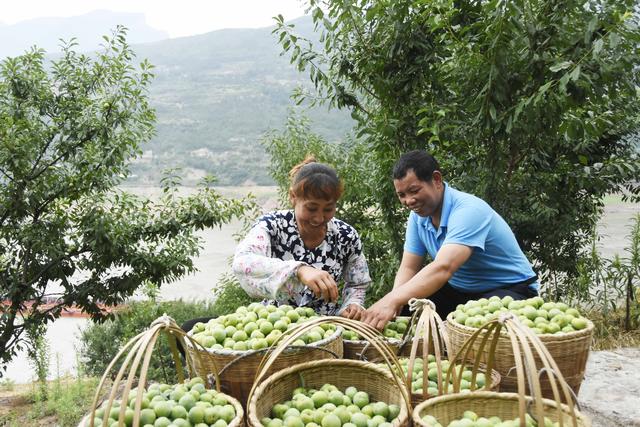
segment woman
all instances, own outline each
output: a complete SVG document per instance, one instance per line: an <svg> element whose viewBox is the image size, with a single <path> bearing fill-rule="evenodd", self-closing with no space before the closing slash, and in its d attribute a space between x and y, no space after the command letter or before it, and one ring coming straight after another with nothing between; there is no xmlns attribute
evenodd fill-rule
<svg viewBox="0 0 640 427"><path fill-rule="evenodd" d="M363 311L365 292L371 281L360 238L354 228L335 217L336 204L343 192L342 184L334 169L322 163L317 163L313 157L309 157L290 171L291 183L289 194L292 209L274 212L261 216L235 251L233 270L244 290L251 296L269 299L271 303L312 307L318 314L339 315L358 320ZM338 284L342 279L344 283L341 300L338 297Z"/></svg>

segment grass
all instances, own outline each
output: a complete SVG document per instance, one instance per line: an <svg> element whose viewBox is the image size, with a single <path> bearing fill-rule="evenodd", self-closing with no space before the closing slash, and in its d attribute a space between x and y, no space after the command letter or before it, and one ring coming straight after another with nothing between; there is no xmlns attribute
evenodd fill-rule
<svg viewBox="0 0 640 427"><path fill-rule="evenodd" d="M48 382L48 400L43 400L40 395L39 385L35 383L20 385L13 385L9 388L3 387L0 391L0 426L14 427L33 426L46 426L75 427L89 410L98 382L98 378L88 377L64 377Z"/></svg>
<svg viewBox="0 0 640 427"><path fill-rule="evenodd" d="M625 347L640 347L640 329L638 326L638 320L635 321L635 327L628 331L624 327L624 321L625 317L624 310L619 309L615 311L604 312L601 310L595 310L585 313L586 317L593 321L595 326L592 346L592 350L608 350Z"/></svg>

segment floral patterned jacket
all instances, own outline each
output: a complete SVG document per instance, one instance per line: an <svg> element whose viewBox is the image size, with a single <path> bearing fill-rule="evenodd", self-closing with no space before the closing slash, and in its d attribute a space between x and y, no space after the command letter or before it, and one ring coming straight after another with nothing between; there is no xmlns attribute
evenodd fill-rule
<svg viewBox="0 0 640 427"><path fill-rule="evenodd" d="M363 304L366 290L371 281L366 261L362 251L362 243L355 229L341 220L334 218L327 224L327 233L322 243L314 249L306 249L301 238L293 211L278 211L261 216L253 227L236 249L233 262L233 270L243 288L250 296L271 299L272 303L311 307L319 314L333 315L338 314L350 304ZM329 272L338 284L343 283L341 303L328 303L317 297L297 279L297 269L303 265L308 265Z"/></svg>

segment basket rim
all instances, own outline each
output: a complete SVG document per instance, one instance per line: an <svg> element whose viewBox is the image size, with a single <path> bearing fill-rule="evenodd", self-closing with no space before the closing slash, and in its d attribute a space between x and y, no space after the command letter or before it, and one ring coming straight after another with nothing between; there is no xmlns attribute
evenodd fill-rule
<svg viewBox="0 0 640 427"><path fill-rule="evenodd" d="M595 327L593 322L585 317L587 321L587 327L581 330L570 332L551 334L547 333L543 334L535 334L542 342L563 341L570 339L582 338L584 336L588 336L592 335L593 330ZM447 322L444 324L453 329L457 329L463 333L474 334L479 328L462 325L460 323L453 321L453 311L447 315Z"/></svg>
<svg viewBox="0 0 640 427"><path fill-rule="evenodd" d="M415 406L412 416L412 420L415 426L420 426L424 425L420 415L425 409L443 402L466 399L466 400L475 399L491 399L507 401L513 401L517 404L519 397L518 393L486 391L476 391L472 392L445 394L428 399ZM575 404L576 418L583 422L584 427L591 427L590 419L579 410ZM557 408L557 402L551 399L546 398L542 398L542 402L545 407L549 407L553 409ZM567 414L570 414L569 406L561 402L561 410ZM525 396L528 401L534 400L531 396Z"/></svg>
<svg viewBox="0 0 640 427"><path fill-rule="evenodd" d="M350 345L365 345L370 342L366 340L351 340L345 339L343 336L343 342ZM404 341L403 340L395 338L390 338L384 337L384 341L385 341L392 344L400 344Z"/></svg>
<svg viewBox="0 0 640 427"><path fill-rule="evenodd" d="M274 346L269 346L264 349L252 350L238 350L203 348L207 353L222 356L245 356L254 353L258 353L266 349L275 348ZM321 347L341 337L343 329L341 326L337 326L335 332L328 337L300 347ZM203 352L203 350L193 346L192 342L187 342L187 351ZM191 329L187 334L193 336Z"/></svg>
<svg viewBox="0 0 640 427"><path fill-rule="evenodd" d="M289 374L308 369L312 369L327 364L347 367L352 366L373 371L387 378L395 386L391 372L371 362L349 359L322 359L294 365L273 374L268 377L258 385L251 399L247 404L247 410L246 417L247 425L257 426L262 425L256 414L256 400L263 394L265 389L272 383ZM399 418L404 414L409 422L411 420L411 415L407 410L407 406L401 403ZM394 427L400 425L396 420L393 424Z"/></svg>

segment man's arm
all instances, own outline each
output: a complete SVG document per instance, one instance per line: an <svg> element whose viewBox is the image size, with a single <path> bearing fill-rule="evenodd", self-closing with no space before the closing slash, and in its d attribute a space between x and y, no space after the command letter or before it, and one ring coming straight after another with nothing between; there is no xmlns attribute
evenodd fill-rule
<svg viewBox="0 0 640 427"><path fill-rule="evenodd" d="M401 263L395 277L394 284L394 289L406 283L416 275L420 270L423 266L423 261L424 257L414 254L410 252L404 251Z"/></svg>
<svg viewBox="0 0 640 427"><path fill-rule="evenodd" d="M394 289L373 305L362 315L362 321L376 328L381 330L388 321L394 318L398 310L412 298L428 298L440 289L472 254L473 248L458 244L446 244L439 250L434 261L423 268L404 284L398 285L397 277Z"/></svg>

